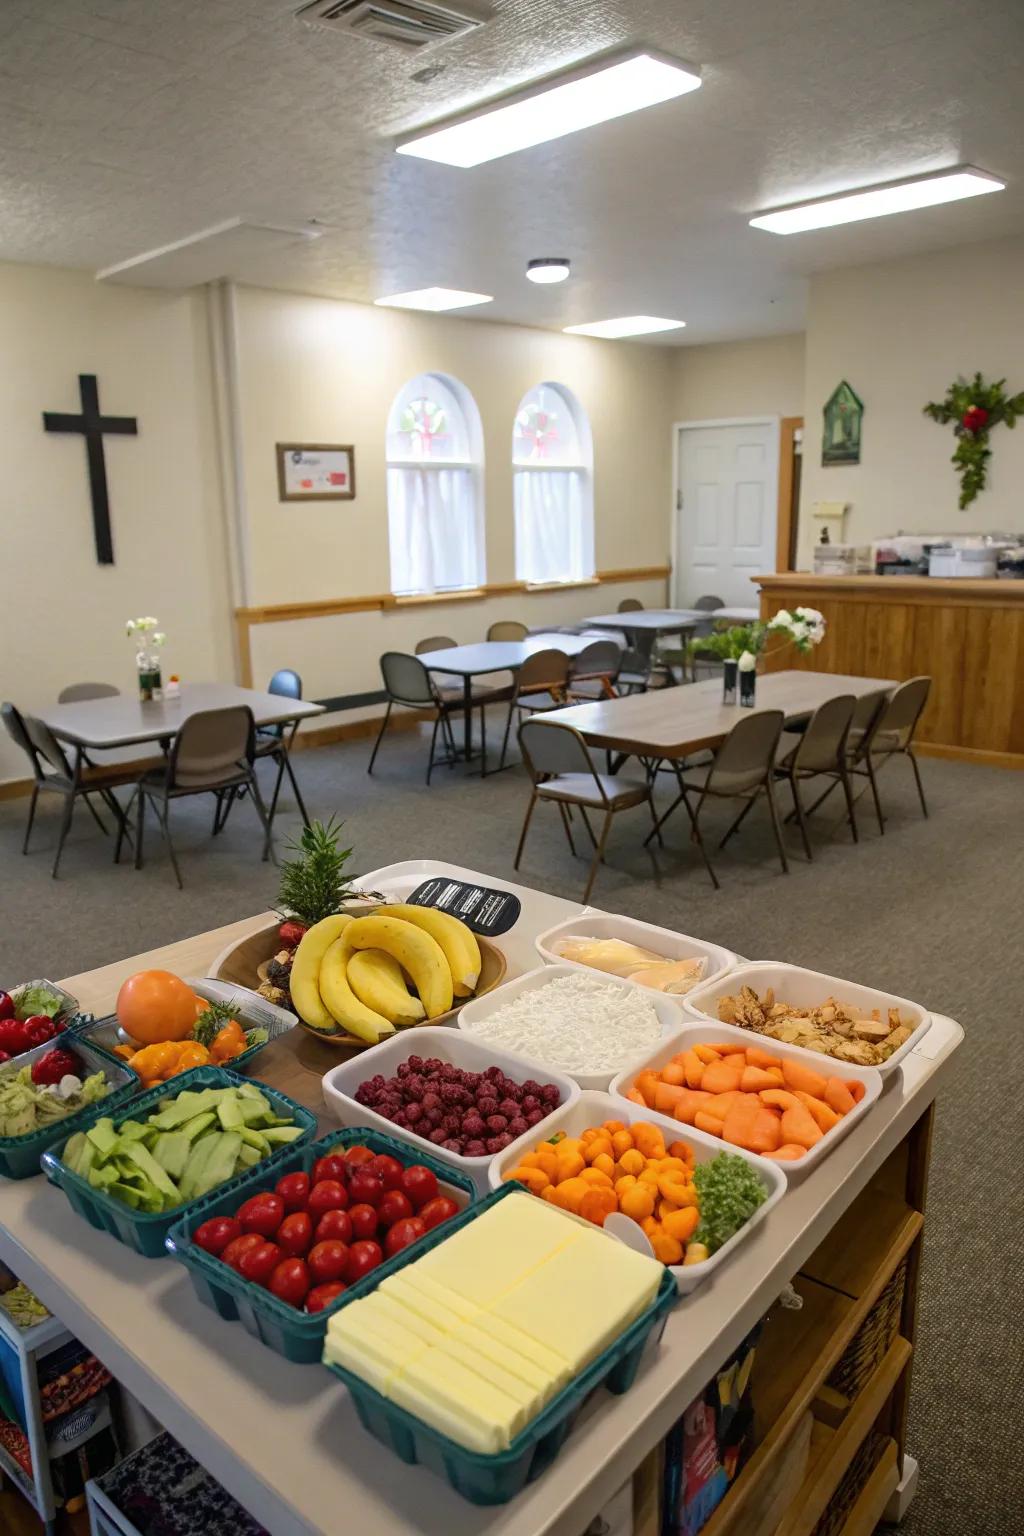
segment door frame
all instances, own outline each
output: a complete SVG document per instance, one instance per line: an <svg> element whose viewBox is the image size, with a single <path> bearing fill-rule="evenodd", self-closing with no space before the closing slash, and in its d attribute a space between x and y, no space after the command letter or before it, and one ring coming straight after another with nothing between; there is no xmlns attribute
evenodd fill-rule
<svg viewBox="0 0 1024 1536"><path fill-rule="evenodd" d="M682 509L678 500L681 489L679 485L681 459L680 440L682 431L709 428L771 425L776 429L771 446L768 473L769 484L777 489L779 482L782 419L777 413L729 418L697 419L674 422L672 426L672 486L670 508L670 533L669 546L672 571L671 577L670 602L678 607L679 595L678 586L680 567L678 512ZM778 541L779 509L776 501L776 527L774 543ZM758 594L756 590L750 606L758 606Z"/></svg>

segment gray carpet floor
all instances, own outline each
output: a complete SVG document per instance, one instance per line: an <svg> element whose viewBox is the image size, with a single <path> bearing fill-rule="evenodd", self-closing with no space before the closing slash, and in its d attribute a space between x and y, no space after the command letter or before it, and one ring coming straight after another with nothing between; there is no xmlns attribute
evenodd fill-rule
<svg viewBox="0 0 1024 1536"><path fill-rule="evenodd" d="M888 829L880 838L864 800L858 848L831 811L820 818L814 864L807 865L790 828L791 875L782 876L762 809L716 859L723 888L715 893L687 840L682 818L672 823L657 864L639 845L646 828L641 811L618 817L593 899L602 905L716 941L750 956L782 959L877 984L959 1019L968 1033L937 1116L909 1447L922 1463L919 1495L902 1528L910 1536L995 1536L1019 1529L1024 1460L1014 1437L1024 1399L1020 1321L1024 1308L1024 1084L1014 1036L1013 951L1024 931L1024 868L1020 855L1024 776L926 759L923 766L932 819L922 820L908 764L894 763L882 778ZM180 893L156 837L143 871L111 867L111 851L85 812L77 813L58 882L49 878L58 807L41 809L29 858L19 854L26 801L0 802L0 981L73 974L274 905L274 866L260 863L260 833L251 804L237 805L225 834L209 842L210 807L186 801L175 808L176 835L186 886ZM412 857L442 858L512 879L512 859L526 797L526 780L518 769L482 781L442 767L424 787L425 740L404 733L387 740L373 779L366 776L367 744L359 741L298 756L296 766L311 815L343 815L357 871ZM573 900L582 894L586 864L571 859L554 810L538 809L519 879ZM291 800L285 800L277 826L279 845L301 825ZM724 830L730 812L724 807L709 823Z"/></svg>

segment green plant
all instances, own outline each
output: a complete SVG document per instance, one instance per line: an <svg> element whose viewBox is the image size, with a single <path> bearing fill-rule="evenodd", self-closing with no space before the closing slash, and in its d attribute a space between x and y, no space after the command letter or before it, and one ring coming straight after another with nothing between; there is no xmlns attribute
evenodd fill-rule
<svg viewBox="0 0 1024 1536"><path fill-rule="evenodd" d="M704 655L713 655L723 660L738 660L747 650L757 656L763 648L767 633L767 626L760 621L713 631L710 635L689 640L686 653L691 657L695 654Z"/></svg>
<svg viewBox="0 0 1024 1536"><path fill-rule="evenodd" d="M338 842L342 824L333 817L326 825L316 820L304 828L298 840L288 846L298 857L286 861L281 868L277 904L277 910L282 917L293 918L309 926L339 911L344 903L356 895L351 883L355 876L347 877L344 868L353 848L339 849Z"/></svg>
<svg viewBox="0 0 1024 1536"><path fill-rule="evenodd" d="M939 423L953 422L957 444L951 459L961 479L960 510L966 508L985 486L990 455L989 438L991 428L1002 422L1012 429L1018 416L1024 414L1024 390L1013 396L1006 396L1004 378L989 384L978 371L970 381L958 376L941 402L929 402L923 408L924 413Z"/></svg>

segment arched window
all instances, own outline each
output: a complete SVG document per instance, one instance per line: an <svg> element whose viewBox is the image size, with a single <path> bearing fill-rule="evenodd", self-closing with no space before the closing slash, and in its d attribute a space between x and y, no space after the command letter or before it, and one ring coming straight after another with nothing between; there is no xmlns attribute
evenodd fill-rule
<svg viewBox="0 0 1024 1536"><path fill-rule="evenodd" d="M513 432L513 467L517 579L531 583L571 582L594 575L592 443L587 415L573 393L563 385L545 382L528 391L518 407Z"/></svg>
<svg viewBox="0 0 1024 1536"><path fill-rule="evenodd" d="M391 587L396 595L430 593L478 587L484 579L484 544L482 506L483 441L479 413L470 392L453 377L428 372L411 379L398 393L389 412L386 445Z"/></svg>

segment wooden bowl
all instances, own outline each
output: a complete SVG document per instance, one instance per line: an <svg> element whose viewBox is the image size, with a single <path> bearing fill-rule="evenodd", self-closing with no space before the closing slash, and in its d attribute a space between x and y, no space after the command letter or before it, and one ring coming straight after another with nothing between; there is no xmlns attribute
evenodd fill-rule
<svg viewBox="0 0 1024 1536"><path fill-rule="evenodd" d="M216 979L255 989L265 977L267 964L281 948L278 932L279 922L275 922L228 947L217 957L209 974ZM481 956L481 968L479 982L473 997L477 998L498 986L504 979L507 969L507 957L492 941L477 935ZM297 1026L308 1035L331 1047L348 1050L372 1048L373 1043L364 1041L342 1030L332 1034L326 1034L309 1026L299 1017ZM474 999L468 997L460 999L450 1010L433 1018L425 1018L409 1028L443 1025L453 1021L462 1005Z"/></svg>

